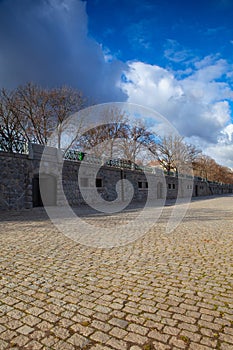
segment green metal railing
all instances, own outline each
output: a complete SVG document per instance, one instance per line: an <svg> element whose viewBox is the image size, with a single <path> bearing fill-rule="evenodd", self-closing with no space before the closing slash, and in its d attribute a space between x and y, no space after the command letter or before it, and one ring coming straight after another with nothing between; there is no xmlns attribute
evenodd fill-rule
<svg viewBox="0 0 233 350"><path fill-rule="evenodd" d="M11 142L0 136L0 151L14 153L24 154L28 154L29 152L28 143L24 141L20 140L17 140L17 139L12 142Z"/></svg>

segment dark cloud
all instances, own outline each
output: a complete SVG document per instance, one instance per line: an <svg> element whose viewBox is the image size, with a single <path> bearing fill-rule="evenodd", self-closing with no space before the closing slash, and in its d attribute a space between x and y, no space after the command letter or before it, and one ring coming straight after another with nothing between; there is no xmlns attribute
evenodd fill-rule
<svg viewBox="0 0 233 350"><path fill-rule="evenodd" d="M88 20L86 12L86 3L80 0L2 0L0 6L0 87L13 88L20 84L30 81L49 87L63 85L65 84L82 90L85 96L90 97L94 102L113 101L124 101L127 97L117 85L121 77L121 72L127 68L123 62L116 60L106 61L101 45L88 36Z"/></svg>

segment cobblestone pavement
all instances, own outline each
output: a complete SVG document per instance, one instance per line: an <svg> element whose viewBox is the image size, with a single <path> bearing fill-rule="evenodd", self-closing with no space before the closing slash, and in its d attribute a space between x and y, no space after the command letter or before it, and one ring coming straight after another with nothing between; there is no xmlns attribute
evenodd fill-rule
<svg viewBox="0 0 233 350"><path fill-rule="evenodd" d="M117 349L121 350L180 349L200 350L213 349L233 349L233 197L228 196L196 201L192 202L184 220L172 234L165 234L166 219L171 211L171 207L166 207L160 220L149 233L132 244L120 248L104 249L86 247L74 242L57 231L40 208L20 213L1 213L0 232L1 255L0 300L0 349L46 349L63 350L84 349L98 350ZM97 220L105 222L109 218L89 217L93 225ZM136 215L132 212L123 215Z"/></svg>

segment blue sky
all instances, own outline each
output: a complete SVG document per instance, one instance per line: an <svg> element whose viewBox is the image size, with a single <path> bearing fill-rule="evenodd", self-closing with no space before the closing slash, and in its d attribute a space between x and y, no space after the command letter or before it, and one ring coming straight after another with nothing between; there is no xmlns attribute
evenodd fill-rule
<svg viewBox="0 0 233 350"><path fill-rule="evenodd" d="M232 58L233 50L233 28L232 24L233 4L232 0L197 0L193 1L177 0L148 0L144 1L130 0L110 0L106 1L102 0L87 0L87 11L89 18L89 33L97 40L109 49L113 55L124 61L131 60L138 60L152 64L156 64L177 69L181 67L197 57L204 57L210 55L220 55L224 57Z"/></svg>
<svg viewBox="0 0 233 350"><path fill-rule="evenodd" d="M63 85L69 85L79 89L95 103L120 101L140 104L158 111L173 124L178 131L187 141L195 144L203 149L205 153L213 157L222 164L233 167L233 0L197 0L193 1L163 0L146 1L132 0L36 0L0 0L0 87L13 88L28 81L32 81L47 87Z"/></svg>
<svg viewBox="0 0 233 350"><path fill-rule="evenodd" d="M199 146L221 163L232 167L233 97L233 27L232 23L233 13L233 2L229 0L204 0L189 1L175 0L139 1L135 0L123 1L112 0L108 1L101 0L91 1L87 2L87 10L89 21L89 34L100 43L109 60L118 59L127 63L130 68L123 78L128 84L122 84L128 96L128 101L148 105L161 113L175 125L180 133L186 137L188 142L192 142Z"/></svg>

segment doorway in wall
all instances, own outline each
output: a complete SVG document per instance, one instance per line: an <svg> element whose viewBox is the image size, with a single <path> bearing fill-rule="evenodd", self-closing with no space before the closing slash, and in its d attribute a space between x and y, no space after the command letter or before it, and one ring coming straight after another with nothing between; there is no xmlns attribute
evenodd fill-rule
<svg viewBox="0 0 233 350"><path fill-rule="evenodd" d="M195 195L197 198L198 194L198 185L195 185Z"/></svg>
<svg viewBox="0 0 233 350"><path fill-rule="evenodd" d="M41 175L35 175L33 178L32 186L33 200L33 207L52 206L56 206L57 202L57 182L56 177L47 174ZM43 200L42 198L41 191L43 194Z"/></svg>

